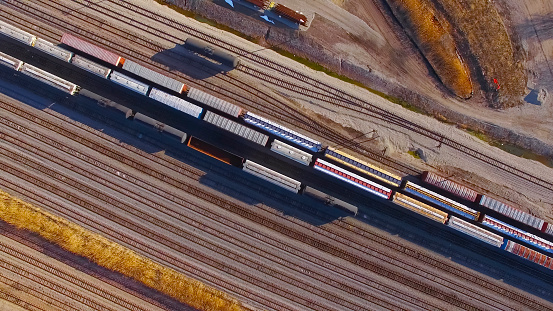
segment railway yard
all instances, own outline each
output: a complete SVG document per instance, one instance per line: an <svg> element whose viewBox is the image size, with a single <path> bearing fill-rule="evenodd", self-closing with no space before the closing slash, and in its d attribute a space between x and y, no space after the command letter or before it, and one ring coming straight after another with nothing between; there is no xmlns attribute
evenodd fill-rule
<svg viewBox="0 0 553 311"><path fill-rule="evenodd" d="M96 233L158 263L235 297L246 310L553 310L553 229L551 213L524 221L478 203L481 197L500 200L518 189L515 202L542 202L547 208L553 195L553 179L537 165L514 157L500 158L467 135L453 136L445 124L409 121L409 112L381 106L375 96L330 79L238 38L235 42L223 31L205 26L149 1L87 1L5 0L0 3L0 21L58 45L67 33L122 57L122 64L102 61L103 68L111 68L104 77L79 70L71 62L50 56L24 43L0 34L3 64L0 68L0 178L1 190ZM34 234L0 222L0 307L9 310L196 310L177 299L71 253ZM385 127L379 134L393 131L427 145L439 144L452 159L469 158L476 164L469 170L486 172L486 178L453 178L471 187L463 188L427 171L430 167L375 147L370 143L371 121ZM217 66L183 47L187 37L199 39L240 58L229 67ZM138 90L144 79L119 73L139 65L179 81L172 92L167 88ZM65 93L35 81L29 70L50 72L62 81L76 83ZM361 161L339 162L339 149L379 164L387 170L354 174ZM306 196L307 188L336 197L323 204ZM293 130L287 141L267 120ZM421 173L432 192L414 191ZM94 59L69 43L64 46L85 59ZM181 102L174 101L170 109L154 101L176 99L182 93ZM351 129L349 123L367 123L366 133ZM11 68L3 65L14 57L22 63ZM396 203L410 193L428 205L411 198ZM202 108L182 100L187 90L187 100L202 104ZM340 126L337 122L354 115L358 116ZM531 238L503 228L510 226Z"/></svg>

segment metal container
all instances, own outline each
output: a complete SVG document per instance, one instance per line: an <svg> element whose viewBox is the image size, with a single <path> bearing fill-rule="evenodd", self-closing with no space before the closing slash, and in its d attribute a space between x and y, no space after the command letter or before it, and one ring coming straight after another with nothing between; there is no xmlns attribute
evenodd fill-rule
<svg viewBox="0 0 553 311"><path fill-rule="evenodd" d="M454 216L451 216L447 225L452 228L471 236L477 239L500 248L503 245L504 241L503 237L465 221Z"/></svg>
<svg viewBox="0 0 553 311"><path fill-rule="evenodd" d="M110 73L111 73L111 69L104 66L98 64L92 61L78 55L74 55L71 61L71 63L77 67L104 78L107 79Z"/></svg>
<svg viewBox="0 0 553 311"><path fill-rule="evenodd" d="M256 163L249 160L246 160L243 167L243 171L256 176L269 182L279 186L297 194L301 187L301 182L298 181L284 175L275 171L269 169Z"/></svg>
<svg viewBox="0 0 553 311"><path fill-rule="evenodd" d="M475 202L478 195L479 194L475 191L459 184L450 180L449 180L429 171L425 171L422 175L422 180L427 183L435 186L454 194L459 197L463 198L472 202Z"/></svg>
<svg viewBox="0 0 553 311"><path fill-rule="evenodd" d="M547 268L553 270L553 258L539 252L517 243L509 240L506 244L505 250L516 255L524 258Z"/></svg>
<svg viewBox="0 0 553 311"><path fill-rule="evenodd" d="M282 142L278 140L274 140L271 145L271 150L276 153L280 154L295 161L307 166L311 163L312 159L312 155L308 153L293 147Z"/></svg>
<svg viewBox="0 0 553 311"><path fill-rule="evenodd" d="M131 78L116 71L113 71L110 76L109 78L111 81L136 92L145 95L147 94L149 87L150 86L137 80Z"/></svg>
<svg viewBox="0 0 553 311"><path fill-rule="evenodd" d="M295 23L305 26L307 25L307 17L303 14L301 12L295 11L281 4L276 4L272 9L272 11L278 15L287 19Z"/></svg>
<svg viewBox="0 0 553 311"><path fill-rule="evenodd" d="M153 82L157 84L179 93L186 91L186 85L178 80L168 77L162 74L150 69L140 65L133 61L127 59L123 64L122 68L141 77Z"/></svg>
<svg viewBox="0 0 553 311"><path fill-rule="evenodd" d="M104 61L110 64L117 66L122 62L124 62L124 59L118 55L105 49L104 49L68 33L64 33L61 39L61 42L80 51Z"/></svg>
<svg viewBox="0 0 553 311"><path fill-rule="evenodd" d="M55 45L52 43L40 38L37 38L35 42L34 47L52 56L65 61L68 62L70 61L73 55L73 53L67 50Z"/></svg>
<svg viewBox="0 0 553 311"><path fill-rule="evenodd" d="M175 136L179 139L181 143L185 143L187 136L187 134L173 127L167 125L152 118L140 113L136 113L134 117L134 119L150 125L160 132L165 132L171 135Z"/></svg>
<svg viewBox="0 0 553 311"><path fill-rule="evenodd" d="M548 234L553 236L553 224L547 224L546 228L544 232Z"/></svg>
<svg viewBox="0 0 553 311"><path fill-rule="evenodd" d="M485 195L482 195L479 204L495 211L510 218L518 221L528 225L542 231L545 231L547 225L544 220L512 207L506 204L489 197Z"/></svg>
<svg viewBox="0 0 553 311"><path fill-rule="evenodd" d="M0 21L0 33L31 46L33 45L37 37L16 27L4 22Z"/></svg>
<svg viewBox="0 0 553 311"><path fill-rule="evenodd" d="M393 201L394 203L426 217L444 224L447 220L448 214L438 209L432 207L428 205L403 194L399 193L395 193L393 197Z"/></svg>
<svg viewBox="0 0 553 311"><path fill-rule="evenodd" d="M212 59L222 64L230 67L235 68L239 66L240 62L239 58L224 51L218 48L214 47L203 41L198 39L189 37L185 42L185 48L189 50Z"/></svg>
<svg viewBox="0 0 553 311"><path fill-rule="evenodd" d="M25 63L22 67L21 72L24 74L34 78L53 87L63 91L72 95L76 94L80 88L79 86L73 83L58 77L41 69Z"/></svg>
<svg viewBox="0 0 553 311"><path fill-rule="evenodd" d="M205 121L223 129L263 146L265 146L268 140L268 136L251 129L247 127L211 112L207 111L203 119Z"/></svg>
<svg viewBox="0 0 553 311"><path fill-rule="evenodd" d="M528 243L535 246L548 252L553 252L553 243L516 227L508 224L492 217L485 215L482 221L482 224L488 227L492 228L509 236L517 240Z"/></svg>
<svg viewBox="0 0 553 311"><path fill-rule="evenodd" d="M338 208L349 211L355 215L357 215L358 211L358 207L338 199L323 192L315 189L311 187L306 186L303 192L303 194L316 200L326 205Z"/></svg>
<svg viewBox="0 0 553 311"><path fill-rule="evenodd" d="M214 96L195 88L190 88L187 94L188 98L199 102L212 108L216 109L229 115L234 117L238 117L241 114L242 110L240 107L218 98Z"/></svg>
<svg viewBox="0 0 553 311"><path fill-rule="evenodd" d="M183 112L192 116L196 118L200 118L200 116L203 111L201 107L194 105L183 99L166 93L162 91L154 88L150 92L149 97L166 105L175 109Z"/></svg>
<svg viewBox="0 0 553 311"><path fill-rule="evenodd" d="M20 70L23 64L23 62L22 61L11 56L7 54L0 52L0 64L11 68L17 71Z"/></svg>

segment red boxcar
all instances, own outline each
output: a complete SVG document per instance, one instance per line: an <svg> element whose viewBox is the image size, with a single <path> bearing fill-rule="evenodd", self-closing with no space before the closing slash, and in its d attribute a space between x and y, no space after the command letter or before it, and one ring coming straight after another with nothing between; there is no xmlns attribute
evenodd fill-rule
<svg viewBox="0 0 553 311"><path fill-rule="evenodd" d="M478 193L475 191L459 184L450 180L444 178L438 175L431 172L425 171L422 176L422 180L427 183L438 187L454 194L458 196L473 202L476 200Z"/></svg>
<svg viewBox="0 0 553 311"><path fill-rule="evenodd" d="M268 0L245 0L245 1L257 6L260 8L265 9L268 5Z"/></svg>
<svg viewBox="0 0 553 311"><path fill-rule="evenodd" d="M276 4L273 9L272 11L277 14L290 20L301 25L306 26L307 22L307 20L306 16L285 6L280 4Z"/></svg>
<svg viewBox="0 0 553 311"><path fill-rule="evenodd" d="M114 53L104 49L68 33L64 33L61 39L61 43L65 44L78 50L102 60L108 63L112 64L116 66L123 63L124 59L118 55Z"/></svg>

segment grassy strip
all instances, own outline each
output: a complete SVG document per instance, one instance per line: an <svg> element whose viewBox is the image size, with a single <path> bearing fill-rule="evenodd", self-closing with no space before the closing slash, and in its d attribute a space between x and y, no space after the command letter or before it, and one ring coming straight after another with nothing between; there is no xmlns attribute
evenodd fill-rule
<svg viewBox="0 0 553 311"><path fill-rule="evenodd" d="M108 269L121 273L199 310L214 311L224 310L235 311L245 310L235 299L224 293L186 276L172 269L163 266L122 246L84 228L52 214L14 197L0 189L0 219L19 228L31 231L73 253L87 258L97 264Z"/></svg>

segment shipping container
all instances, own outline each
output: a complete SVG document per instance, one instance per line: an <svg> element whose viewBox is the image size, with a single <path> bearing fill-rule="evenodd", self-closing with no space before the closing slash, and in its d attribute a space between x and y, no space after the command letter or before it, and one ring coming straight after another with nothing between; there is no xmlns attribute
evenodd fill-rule
<svg viewBox="0 0 553 311"><path fill-rule="evenodd" d="M428 171L424 171L422 175L422 180L427 183L433 185L449 192L457 196L465 199L472 202L475 202L478 195L479 194L475 191L452 181L442 177L434 173Z"/></svg>
<svg viewBox="0 0 553 311"><path fill-rule="evenodd" d="M50 42L40 38L37 38L35 42L34 47L52 56L65 61L65 62L69 62L71 59L73 55L73 53L54 44Z"/></svg>
<svg viewBox="0 0 553 311"><path fill-rule="evenodd" d="M107 79L112 70L111 69L104 66L98 64L92 61L78 55L74 55L71 61L72 64L80 68L96 75L104 78Z"/></svg>
<svg viewBox="0 0 553 311"><path fill-rule="evenodd" d="M239 58L220 49L212 46L205 42L201 40L194 38L188 37L185 42L185 48L189 50L204 56L212 59L222 64L230 67L235 68L239 66L240 62Z"/></svg>
<svg viewBox="0 0 553 311"><path fill-rule="evenodd" d="M62 43L87 54L113 65L117 66L125 60L118 55L112 52L102 48L70 34L66 33L62 35L61 41Z"/></svg>
<svg viewBox="0 0 553 311"><path fill-rule="evenodd" d="M190 88L187 94L188 98L189 98L198 102L225 113L233 117L237 117L241 114L242 110L240 107L218 98L214 96L195 88Z"/></svg>
<svg viewBox="0 0 553 311"><path fill-rule="evenodd" d="M7 54L0 52L0 64L11 68L17 71L19 71L24 63L22 61L11 56Z"/></svg>
<svg viewBox="0 0 553 311"><path fill-rule="evenodd" d="M136 75L153 82L159 85L176 92L181 93L186 91L186 85L178 80L168 77L162 74L150 69L140 65L133 61L127 59L123 64L122 69L126 70Z"/></svg>
<svg viewBox="0 0 553 311"><path fill-rule="evenodd" d="M288 141L313 151L317 152L322 149L322 144L315 140L304 135L287 128L275 122L269 120L260 116L254 114L248 111L244 116L244 121L255 126L263 129Z"/></svg>
<svg viewBox="0 0 553 311"><path fill-rule="evenodd" d="M391 189L388 188L364 178L321 159L316 159L314 167L315 169L325 173L346 182L355 186L363 190L380 197L387 199L389 199L392 193Z"/></svg>
<svg viewBox="0 0 553 311"><path fill-rule="evenodd" d="M189 141L187 145L192 148L198 151L216 159L225 163L238 167L242 167L242 163L245 162L243 158L239 156L217 147L195 137L191 136Z"/></svg>
<svg viewBox="0 0 553 311"><path fill-rule="evenodd" d="M465 205L458 202L452 200L434 192L414 183L410 181L406 181L404 188L403 187L404 191L426 201L436 205L443 208L447 210L474 220L478 220L480 213L477 211L468 207Z"/></svg>
<svg viewBox="0 0 553 311"><path fill-rule="evenodd" d="M110 76L109 79L113 82L118 84L124 87L134 91L141 94L146 95L150 86L146 84L134 79L127 76L116 71L113 71Z"/></svg>
<svg viewBox="0 0 553 311"><path fill-rule="evenodd" d="M312 155L308 153L288 145L280 141L275 139L271 145L271 150L276 153L280 154L295 161L307 166L311 163L312 159Z"/></svg>
<svg viewBox="0 0 553 311"><path fill-rule="evenodd" d="M180 111L190 115L196 118L200 118L200 116L203 110L202 108L187 101L183 99L166 93L162 91L154 88L150 92L149 97L166 105Z"/></svg>
<svg viewBox="0 0 553 311"><path fill-rule="evenodd" d="M539 252L517 243L509 240L506 244L505 250L518 256L522 257L526 259L534 262L549 269L553 269L553 258Z"/></svg>
<svg viewBox="0 0 553 311"><path fill-rule="evenodd" d="M357 216L358 211L358 207L338 199L323 192L315 189L311 187L306 186L303 192L303 194L316 200L326 205L348 211Z"/></svg>
<svg viewBox="0 0 553 311"><path fill-rule="evenodd" d="M522 211L514 208L506 204L489 197L485 195L482 195L479 204L485 207L495 211L510 218L518 221L528 225L544 232L546 228L547 224L543 220L539 218Z"/></svg>
<svg viewBox="0 0 553 311"><path fill-rule="evenodd" d="M279 186L295 193L298 193L301 187L301 182L293 179L282 174L267 168L249 160L246 160L243 167L243 171L256 176L269 182Z"/></svg>
<svg viewBox="0 0 553 311"><path fill-rule="evenodd" d="M207 111L203 119L205 121L225 130L235 134L260 145L265 146L268 140L268 136L251 129L247 127L211 112Z"/></svg>
<svg viewBox="0 0 553 311"><path fill-rule="evenodd" d="M482 224L488 227L492 228L513 238L517 240L525 242L535 246L548 252L553 252L553 243L547 240L515 227L492 217L485 215L482 221Z"/></svg>
<svg viewBox="0 0 553 311"><path fill-rule="evenodd" d="M295 23L305 26L307 25L307 17L302 13L289 8L281 4L276 4L272 9L272 11L278 15L287 19Z"/></svg>
<svg viewBox="0 0 553 311"><path fill-rule="evenodd" d="M447 221L448 214L438 209L432 207L426 204L414 199L410 197L399 193L395 193L393 197L393 201L394 203L426 217L443 224Z"/></svg>
<svg viewBox="0 0 553 311"><path fill-rule="evenodd" d="M0 33L31 46L33 45L37 37L33 35L16 27L4 22L0 21Z"/></svg>
<svg viewBox="0 0 553 311"><path fill-rule="evenodd" d="M141 122L148 124L154 127L157 131L166 133L175 136L179 139L181 143L184 143L186 139L187 135L187 134L177 129L165 124L145 115L140 113L136 113L134 116L134 119Z"/></svg>
<svg viewBox="0 0 553 311"><path fill-rule="evenodd" d="M398 187L401 185L402 178L397 175L380 168L377 166L361 160L342 151L335 149L331 147L327 147L325 153L325 157L327 157L342 164L352 168L370 176L374 178L385 182L391 185Z"/></svg>
<svg viewBox="0 0 553 311"><path fill-rule="evenodd" d="M80 87L73 83L58 77L52 74L31 65L27 64L23 64L21 71L24 74L34 78L40 81L49 85L72 95L75 95L79 91Z"/></svg>
<svg viewBox="0 0 553 311"><path fill-rule="evenodd" d="M477 239L497 247L502 247L505 239L501 236L496 234L465 221L454 216L451 216L449 220L447 225L452 228L471 236Z"/></svg>

